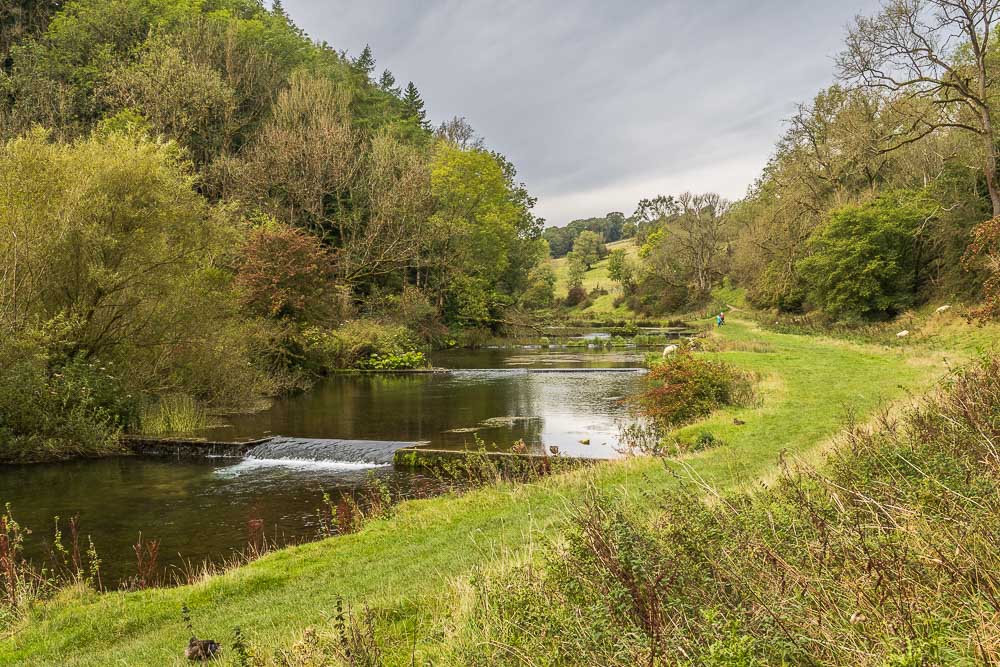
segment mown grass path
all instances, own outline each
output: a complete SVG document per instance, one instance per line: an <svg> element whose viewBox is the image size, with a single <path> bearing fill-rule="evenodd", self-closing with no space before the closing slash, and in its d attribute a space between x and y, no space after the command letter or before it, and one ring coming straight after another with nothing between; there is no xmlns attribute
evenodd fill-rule
<svg viewBox="0 0 1000 667"><path fill-rule="evenodd" d="M181 653L189 636L179 613L183 603L190 607L197 634L227 642L237 625L259 646L290 646L308 625L327 625L339 595L349 603L370 605L401 639L415 633L417 655L431 653L445 637L437 633L445 624L433 616L448 613L448 587L483 564L501 567L556 532L568 506L574 505L591 485L632 495L639 503L677 480L661 461L639 458L557 476L536 484L481 489L459 497L446 497L405 503L391 519L373 522L356 534L283 550L256 562L191 586L131 593L98 594L76 589L44 604L0 642L0 664L127 665L186 664ZM732 322L718 334L723 351L714 354L761 374L764 400L760 407L722 413L690 429L710 429L727 444L684 458L684 470L722 489L757 480L773 469L780 454L806 455L819 449L839 428L848 409L863 417L880 405L923 390L961 357L937 352L853 344L837 340L763 332L746 323ZM402 664L410 664L411 639L399 648ZM735 427L733 416L747 423Z"/></svg>

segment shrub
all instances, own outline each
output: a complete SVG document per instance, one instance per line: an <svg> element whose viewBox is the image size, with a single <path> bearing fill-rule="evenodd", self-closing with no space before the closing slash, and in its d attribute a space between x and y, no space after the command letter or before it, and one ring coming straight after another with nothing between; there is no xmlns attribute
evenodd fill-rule
<svg viewBox="0 0 1000 667"><path fill-rule="evenodd" d="M569 307L573 307L581 304L587 300L588 296L586 290L581 286L575 286L570 288L564 303Z"/></svg>
<svg viewBox="0 0 1000 667"><path fill-rule="evenodd" d="M610 329L610 333L615 336L630 337L634 337L638 335L640 331L638 325L633 322L629 322L619 327L613 327Z"/></svg>
<svg viewBox="0 0 1000 667"><path fill-rule="evenodd" d="M631 310L640 315L647 316L654 316L677 311L683 308L690 300L689 290L683 285L670 284L651 274L646 274L633 291L628 296L625 302Z"/></svg>
<svg viewBox="0 0 1000 667"><path fill-rule="evenodd" d="M655 362L644 379L648 387L632 399L642 415L650 419L659 426L666 429L674 428L708 415L716 409L730 405L749 405L753 399L753 377L730 364L697 357L685 350Z"/></svg>
<svg viewBox="0 0 1000 667"><path fill-rule="evenodd" d="M393 370L416 369L428 367L428 362L423 352L417 351L409 351L397 354L393 353L385 354L374 353L369 358L358 361L356 365L358 368L372 370Z"/></svg>
<svg viewBox="0 0 1000 667"><path fill-rule="evenodd" d="M331 315L331 306L335 301L327 298L333 291L333 258L318 238L302 230L269 220L251 232L242 250L235 286L242 306L255 315L276 318L289 318L308 321L322 321Z"/></svg>
<svg viewBox="0 0 1000 667"><path fill-rule="evenodd" d="M555 273L551 266L548 262L544 262L532 269L528 275L528 284L526 290L521 296L521 305L530 310L539 310L547 308L553 304L556 279Z"/></svg>
<svg viewBox="0 0 1000 667"><path fill-rule="evenodd" d="M817 229L810 241L811 255L798 262L797 268L809 287L810 298L827 313L838 319L867 318L893 314L913 304L920 281L920 264L921 228L933 212L930 203L920 196L904 194L885 195L865 205L844 207L831 213L826 223Z"/></svg>
<svg viewBox="0 0 1000 667"><path fill-rule="evenodd" d="M0 339L0 422L0 461L18 462L103 454L118 450L118 433L135 420L136 404L122 387L112 368L76 356L61 364L52 364L50 353L34 341L17 338L12 334Z"/></svg>
<svg viewBox="0 0 1000 667"><path fill-rule="evenodd" d="M430 340L446 336L447 330L440 321L437 309L431 302L426 293L414 286L406 286L399 295L391 295L386 298L384 317L390 321L395 322L407 328L422 340Z"/></svg>
<svg viewBox="0 0 1000 667"><path fill-rule="evenodd" d="M285 342L285 352L290 362L298 363L303 369L315 374L323 374L334 370L350 368L417 368L427 365L423 353L417 350L417 343L411 331L406 326L386 324L371 320L353 320L336 329L309 327L288 333Z"/></svg>
<svg viewBox="0 0 1000 667"><path fill-rule="evenodd" d="M983 282L983 297L982 304L972 312L972 316L982 320L994 319L1000 317L1000 217L995 217L981 224L974 229L972 241L963 259L963 265L966 270L973 270L982 264L987 276Z"/></svg>

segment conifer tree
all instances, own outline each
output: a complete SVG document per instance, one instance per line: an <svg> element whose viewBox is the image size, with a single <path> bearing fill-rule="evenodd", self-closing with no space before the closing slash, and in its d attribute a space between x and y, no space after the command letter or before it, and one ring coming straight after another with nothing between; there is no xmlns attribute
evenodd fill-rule
<svg viewBox="0 0 1000 667"><path fill-rule="evenodd" d="M426 112L424 108L424 103L417 88L412 81L407 84L403 98L404 108L408 117L416 120L420 126L429 129L429 125L426 119Z"/></svg>
<svg viewBox="0 0 1000 667"><path fill-rule="evenodd" d="M375 68L375 60L370 46L366 44L366 45L361 53L353 62L353 66L359 73L363 74L366 78L370 78Z"/></svg>
<svg viewBox="0 0 1000 667"><path fill-rule="evenodd" d="M396 84L395 76L387 69L385 69L382 74L379 81L379 87L385 92L397 97L399 97L401 93L401 89Z"/></svg>

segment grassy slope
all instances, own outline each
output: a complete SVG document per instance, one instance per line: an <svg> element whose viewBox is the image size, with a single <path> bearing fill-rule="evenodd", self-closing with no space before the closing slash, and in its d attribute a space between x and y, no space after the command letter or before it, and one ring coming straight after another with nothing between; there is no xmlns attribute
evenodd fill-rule
<svg viewBox="0 0 1000 667"><path fill-rule="evenodd" d="M626 306L614 307L613 301L621 292L620 287L609 278L607 265L609 260L604 259L594 265L584 276L583 287L589 292L593 289L599 287L608 290L609 294L598 297L589 308L583 309L576 307L568 311L572 316L587 315L611 316L626 318L635 316ZM568 292L568 261L566 256L552 261L557 280L555 290L555 294L558 299L564 299ZM609 251L620 248L625 249L628 255L634 258L638 255L638 247L632 238L607 244Z"/></svg>
<svg viewBox="0 0 1000 667"><path fill-rule="evenodd" d="M237 624L261 646L290 645L308 625L326 624L339 594L348 602L370 604L400 638L398 664L410 664L411 636L415 635L417 657L434 657L456 600L456 584L483 563L498 567L522 557L530 546L553 534L561 520L562 508L578 499L590 484L631 494L649 493L676 482L659 460L634 459L567 474L529 486L482 489L459 498L443 498L407 503L389 520L374 522L357 534L284 550L249 565L192 586L135 593L98 594L76 591L43 605L8 638L0 642L0 664L182 664L181 651L188 635L178 613L183 602L190 606L198 633L226 640ZM732 322L721 334L732 349L719 355L763 375L765 398L762 408L719 414L698 428L711 428L729 444L685 458L686 469L722 489L755 480L772 470L780 451L798 455L813 452L835 433L848 406L863 416L883 402L923 388L962 356L931 353L918 346L894 349L759 331L744 323ZM764 341L770 352L740 351L746 341ZM747 422L742 428L731 425L736 414Z"/></svg>

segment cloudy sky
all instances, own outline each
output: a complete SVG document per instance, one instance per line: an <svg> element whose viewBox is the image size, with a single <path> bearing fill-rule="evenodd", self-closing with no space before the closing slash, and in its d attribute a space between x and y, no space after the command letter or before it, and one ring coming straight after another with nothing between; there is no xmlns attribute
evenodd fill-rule
<svg viewBox="0 0 1000 667"><path fill-rule="evenodd" d="M833 57L839 49L847 23L858 13L872 13L878 0L530 0L508 1L466 0L282 0L287 13L314 38L355 55L368 43L373 49L379 71L388 67L402 84L412 79L422 94L433 123L463 115L487 142L510 158L538 201L537 212L552 225L617 210L630 214L639 198L662 193L714 190L730 198L740 198L761 169L794 106L832 82Z"/></svg>

